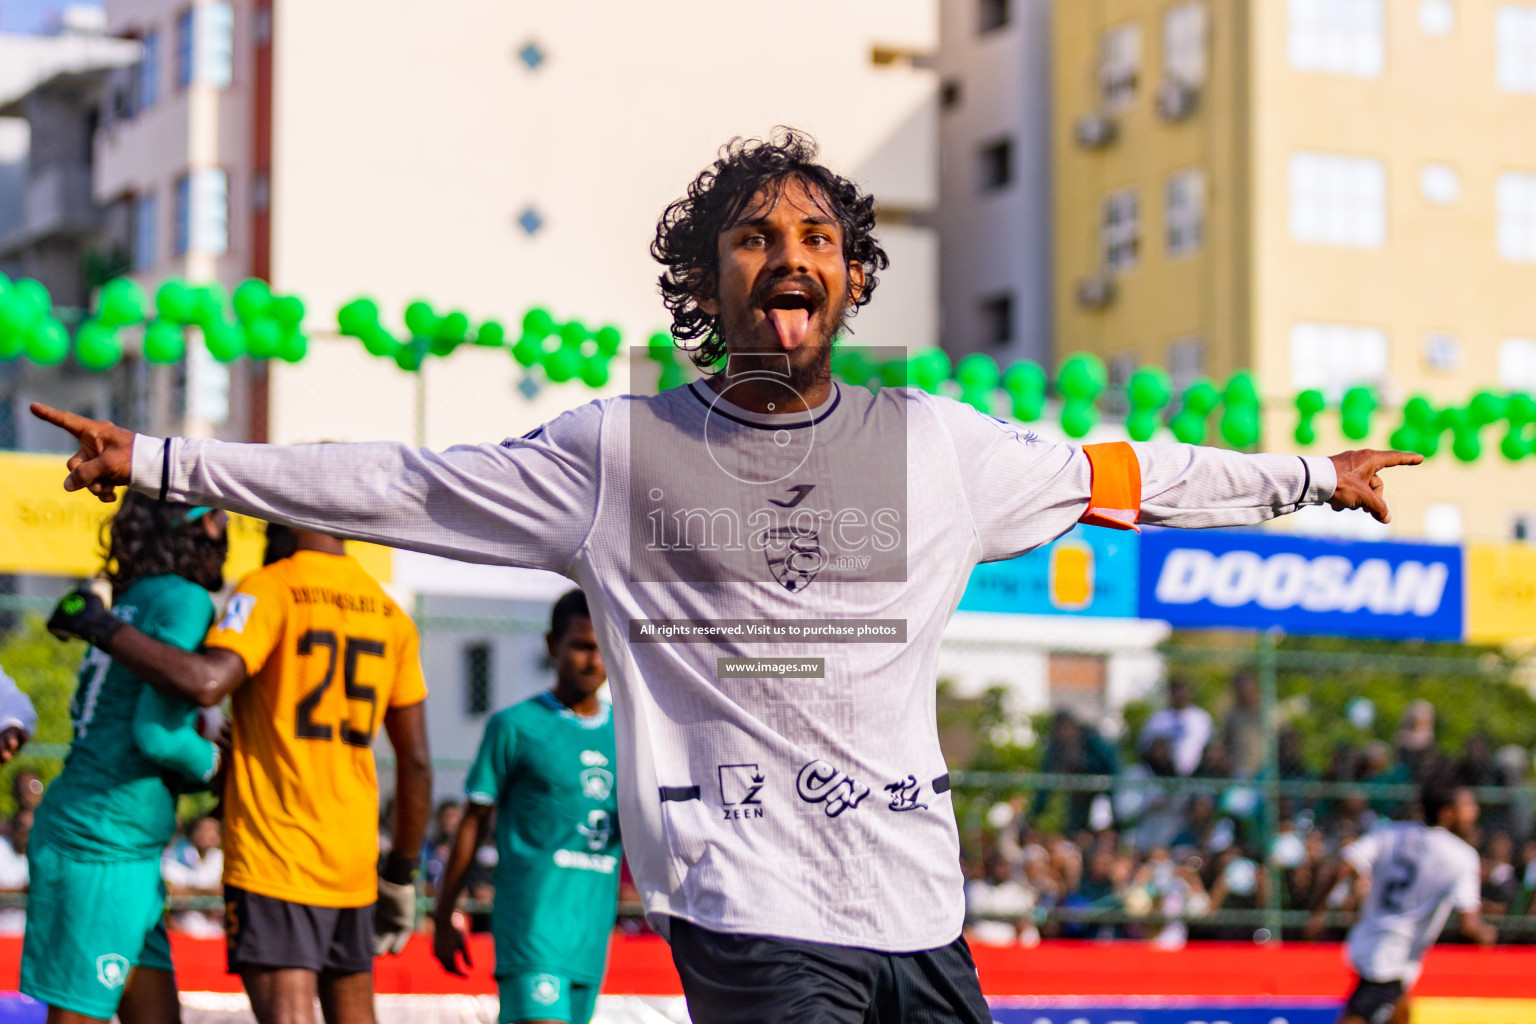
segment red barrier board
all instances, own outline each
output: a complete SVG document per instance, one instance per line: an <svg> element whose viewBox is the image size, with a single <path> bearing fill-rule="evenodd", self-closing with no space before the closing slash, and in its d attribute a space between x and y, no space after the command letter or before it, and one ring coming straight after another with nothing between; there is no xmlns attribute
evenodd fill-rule
<svg viewBox="0 0 1536 1024"><path fill-rule="evenodd" d="M1261 996L1342 998L1350 990L1351 976L1338 945L1293 944L1263 947L1238 943L1197 943L1177 951L1160 951L1141 943L1046 942L1034 949L974 947L973 951L985 993L991 996ZM1536 996L1536 947L1481 948L1443 945L1430 953L1416 995L1434 997L1529 998ZM494 994L494 952L489 936L477 935L469 939L473 965L464 979L446 973L432 956L429 938L416 935L401 956L379 958L374 971L377 992ZM619 994L678 995L682 990L666 944L658 937L614 935L604 992ZM223 941L195 939L172 933L178 984L183 991L240 991L240 979L226 973ZM16 990L22 940L0 936L0 990Z"/></svg>

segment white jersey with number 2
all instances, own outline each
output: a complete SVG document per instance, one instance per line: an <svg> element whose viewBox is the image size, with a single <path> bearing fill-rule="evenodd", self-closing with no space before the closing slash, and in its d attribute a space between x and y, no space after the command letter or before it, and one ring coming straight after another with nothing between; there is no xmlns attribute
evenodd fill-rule
<svg viewBox="0 0 1536 1024"><path fill-rule="evenodd" d="M1480 867L1478 855L1472 847L1446 829L1405 821L1374 830L1344 850L1343 857L1363 876L1371 879L1371 888L1359 919L1348 935L1347 952L1350 962L1365 981L1382 982L1400 980L1410 986L1417 979L1423 956L1438 937L1453 909L1464 912L1480 910Z"/></svg>

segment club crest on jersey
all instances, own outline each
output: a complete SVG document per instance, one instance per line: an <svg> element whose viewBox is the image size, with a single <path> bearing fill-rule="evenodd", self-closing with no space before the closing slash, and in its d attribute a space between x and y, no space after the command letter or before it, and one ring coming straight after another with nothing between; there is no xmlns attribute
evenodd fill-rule
<svg viewBox="0 0 1536 1024"><path fill-rule="evenodd" d="M97 974L99 982L108 989L116 989L122 987L126 982L130 968L130 964L126 958L118 954L106 954L99 957L96 962Z"/></svg>
<svg viewBox="0 0 1536 1024"><path fill-rule="evenodd" d="M593 766L583 770L580 774L583 793L588 798L594 800L606 800L612 790L613 778L611 773L604 768Z"/></svg>
<svg viewBox="0 0 1536 1024"><path fill-rule="evenodd" d="M237 592L230 596L218 627L220 631L242 633L257 602L257 598L252 594Z"/></svg>
<svg viewBox="0 0 1536 1024"><path fill-rule="evenodd" d="M532 1001L540 1005L549 1006L557 1002L560 997L560 978L554 975L541 973L532 976L529 980L530 987L529 994Z"/></svg>
<svg viewBox="0 0 1536 1024"><path fill-rule="evenodd" d="M817 531L804 524L777 527L764 531L762 543L769 568L777 582L791 592L803 591L816 577L827 562Z"/></svg>

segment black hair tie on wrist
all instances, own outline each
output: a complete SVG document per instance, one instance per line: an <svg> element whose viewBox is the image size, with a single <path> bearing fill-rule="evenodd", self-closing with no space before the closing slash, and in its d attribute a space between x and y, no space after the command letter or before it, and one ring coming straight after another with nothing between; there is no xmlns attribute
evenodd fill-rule
<svg viewBox="0 0 1536 1024"><path fill-rule="evenodd" d="M162 458L162 478L157 499L164 503L167 499L168 485L170 466L170 438L168 437L163 441Z"/></svg>
<svg viewBox="0 0 1536 1024"><path fill-rule="evenodd" d="M1304 471L1304 481L1302 493L1297 503L1298 508L1306 504L1308 495L1310 488L1310 468L1305 457L1298 456L1302 462Z"/></svg>

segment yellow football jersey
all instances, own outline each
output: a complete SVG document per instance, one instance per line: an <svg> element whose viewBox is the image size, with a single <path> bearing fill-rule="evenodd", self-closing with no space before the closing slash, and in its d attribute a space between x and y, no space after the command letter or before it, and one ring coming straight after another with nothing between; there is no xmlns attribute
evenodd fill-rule
<svg viewBox="0 0 1536 1024"><path fill-rule="evenodd" d="M415 625L352 557L304 550L244 578L204 643L240 654L252 678L233 693L233 747L225 789L225 883L256 893L303 904L338 907L362 906L376 901L379 795L372 743L387 709L420 703L426 696Z"/></svg>

